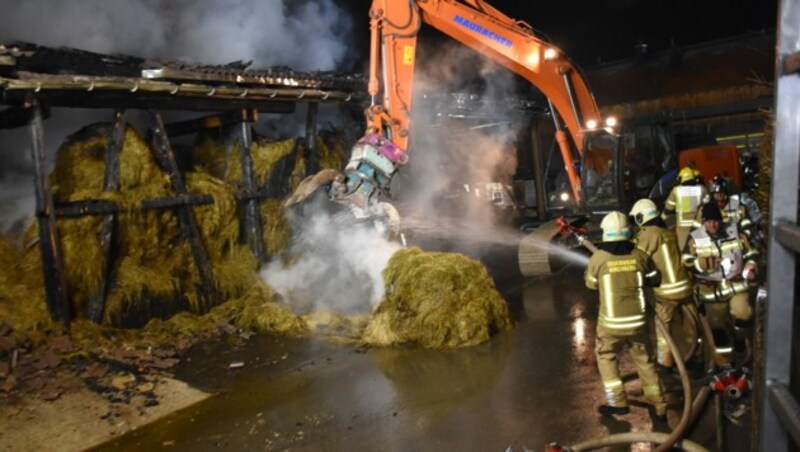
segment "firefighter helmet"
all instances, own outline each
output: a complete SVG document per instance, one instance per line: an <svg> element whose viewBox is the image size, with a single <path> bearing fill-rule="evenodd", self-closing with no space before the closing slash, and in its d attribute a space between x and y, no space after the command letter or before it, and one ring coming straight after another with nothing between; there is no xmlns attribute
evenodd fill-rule
<svg viewBox="0 0 800 452"><path fill-rule="evenodd" d="M640 226L655 218L659 215L658 209L653 201L647 198L644 198L637 201L633 206L629 214L633 217L635 223Z"/></svg>
<svg viewBox="0 0 800 452"><path fill-rule="evenodd" d="M712 180L709 185L709 194L722 193L726 195L726 196L730 194L730 185L727 179L720 175L716 175Z"/></svg>
<svg viewBox="0 0 800 452"><path fill-rule="evenodd" d="M612 211L604 217L601 223L602 234L604 242L622 241L630 239L631 233L627 217L623 213L616 211Z"/></svg>
<svg viewBox="0 0 800 452"><path fill-rule="evenodd" d="M700 177L701 173L697 170L688 166L681 169L678 174L678 179L681 184L686 184L687 182L696 181Z"/></svg>

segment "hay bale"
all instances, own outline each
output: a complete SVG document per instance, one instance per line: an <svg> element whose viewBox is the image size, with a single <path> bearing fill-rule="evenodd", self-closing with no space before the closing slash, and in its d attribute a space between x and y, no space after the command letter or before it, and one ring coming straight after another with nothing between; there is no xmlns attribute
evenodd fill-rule
<svg viewBox="0 0 800 452"><path fill-rule="evenodd" d="M120 155L120 192L108 193L102 191L105 167L105 156L112 124L92 124L72 135L59 150L51 180L55 198L61 202L88 199L107 199L133 208L118 215L115 242L116 259L103 322L107 325L143 325L149 318L166 318L184 309L200 315L207 309L198 298L197 291L200 282L191 251L174 211L138 211L133 209L146 199L173 195L167 175L160 168L149 145L132 126L127 127ZM235 140L226 143L209 135L201 139L193 151L198 169L184 175L190 193L213 195L215 204L192 207L211 265L216 287L223 300L239 299L249 293L257 279L257 260L241 240L235 195L241 175L238 144ZM98 237L103 225L103 217L91 216L72 219L60 219L57 224L60 236L71 307L75 318L83 317L87 301L99 292L104 256ZM7 299L10 294L28 299L38 311L31 316L37 322L49 321L44 300L41 256L37 243L37 226L33 225L27 232L27 242L34 245L15 253L16 266L8 266L0 283ZM255 180L262 187L273 177L286 178L290 191L303 179L306 166L303 149L299 148L295 139L275 141L262 137L255 137L252 151ZM261 205L266 243L270 255L280 254L291 238L280 200L265 200ZM343 162L343 143L329 138L330 146L321 147L322 165L340 167ZM275 164L294 152L298 152L293 167L286 168L288 174L274 175ZM252 325L271 324L265 317L250 315ZM308 328L303 321L294 319L295 328Z"/></svg>
<svg viewBox="0 0 800 452"><path fill-rule="evenodd" d="M375 311L362 339L364 343L371 345L413 344L428 348L445 349L474 345L489 340L492 335L512 329L512 323L506 303L497 291L491 278L483 265L463 255L451 253L433 253L414 248L400 250L393 255L383 273L387 289L387 295Z"/></svg>
<svg viewBox="0 0 800 452"><path fill-rule="evenodd" d="M321 169L342 169L346 160L347 152L345 148L345 143L341 135L337 133L322 133L317 137L316 144L316 150L318 154L318 159Z"/></svg>
<svg viewBox="0 0 800 452"><path fill-rule="evenodd" d="M87 198L87 194L102 192L105 168L104 161L112 124L100 123L87 126L70 136L57 152L55 167L50 179L54 196L57 200L72 201ZM135 128L128 126L125 132L123 147L120 153L120 188L122 192L145 185L152 185L158 180L162 192L167 193L168 180L160 169L150 148Z"/></svg>
<svg viewBox="0 0 800 452"><path fill-rule="evenodd" d="M252 284L242 297L229 300L201 316L184 311L165 320L157 318L151 320L141 329L121 329L97 324L84 320L78 320L73 323L71 334L73 341L80 349L97 352L99 350L123 346L131 348L143 348L169 345L185 348L201 340L217 336L228 324L249 332L264 332L295 336L307 333L306 324L288 308L275 302L271 289L263 283Z"/></svg>
<svg viewBox="0 0 800 452"><path fill-rule="evenodd" d="M31 262L23 262L24 251L17 244L7 237L0 235L0 322L7 324L12 329L12 338L17 342L23 342L29 340L38 341L58 326L51 320L45 302L43 278L40 264L35 274L30 271Z"/></svg>

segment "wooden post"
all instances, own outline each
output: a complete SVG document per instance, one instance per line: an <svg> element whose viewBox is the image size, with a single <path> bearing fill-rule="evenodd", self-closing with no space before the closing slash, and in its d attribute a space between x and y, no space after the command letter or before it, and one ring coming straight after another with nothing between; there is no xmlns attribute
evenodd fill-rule
<svg viewBox="0 0 800 452"><path fill-rule="evenodd" d="M319 156L316 148L317 128L317 117L319 104L315 102L309 102L307 105L306 130L305 139L308 152L306 174L309 175L316 174L320 169Z"/></svg>
<svg viewBox="0 0 800 452"><path fill-rule="evenodd" d="M52 195L44 167L45 163L45 156L44 137L41 106L37 98L31 95L30 104L33 111L33 115L30 126L32 160L35 172L36 212L39 228L39 242L42 258L42 267L44 278L47 305L52 319L63 322L68 330L70 325L71 317L66 279L62 265L62 255L57 227Z"/></svg>
<svg viewBox="0 0 800 452"><path fill-rule="evenodd" d="M258 199L249 199L244 201L241 211L241 221L243 236L257 260L262 263L266 261L265 246ZM245 191L252 192L256 191L253 170L253 165L251 151L252 143L251 115L248 114L248 110L242 110L242 117L239 126L240 162L242 178L241 182ZM252 116L255 120L255 110Z"/></svg>
<svg viewBox="0 0 800 452"><path fill-rule="evenodd" d="M102 321L107 297L112 283L114 263L116 254L112 246L114 239L117 218L115 212L104 216L99 239L102 250L102 273L97 291L89 297L86 309L86 314L89 319L97 323ZM120 190L120 154L124 145L124 140L126 128L126 110L117 110L113 127L109 135L105 158L105 168L103 188L104 192L115 192Z"/></svg>
<svg viewBox="0 0 800 452"><path fill-rule="evenodd" d="M196 268L200 277L201 283L198 287L198 293L201 303L201 312L207 312L212 307L218 304L219 298L214 282L210 264L193 212L189 206L178 206L175 210L185 236L189 240ZM152 125L154 151L157 157L169 175L172 189L179 195L187 195L187 189L178 168L175 157L168 139L161 116L158 112L150 110Z"/></svg>

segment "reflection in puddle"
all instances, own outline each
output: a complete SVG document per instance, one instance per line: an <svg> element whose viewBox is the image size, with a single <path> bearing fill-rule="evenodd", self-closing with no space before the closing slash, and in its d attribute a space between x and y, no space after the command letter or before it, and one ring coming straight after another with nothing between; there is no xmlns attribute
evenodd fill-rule
<svg viewBox="0 0 800 452"><path fill-rule="evenodd" d="M586 343L586 319L578 317L574 320L573 325L573 330L574 334L573 341L573 347L576 353L576 357L580 358L587 350Z"/></svg>

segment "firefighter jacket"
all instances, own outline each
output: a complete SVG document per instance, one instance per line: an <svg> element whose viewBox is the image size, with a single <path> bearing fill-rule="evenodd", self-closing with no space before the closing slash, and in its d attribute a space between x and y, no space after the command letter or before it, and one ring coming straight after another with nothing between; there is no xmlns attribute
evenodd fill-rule
<svg viewBox="0 0 800 452"><path fill-rule="evenodd" d="M735 223L725 225L724 230L716 237L711 237L703 226L691 233L683 255L683 263L694 273L697 284L696 292L701 301L726 301L736 294L747 292L749 286L743 277L743 271L746 265L756 267L755 257L759 254L757 250L752 248L746 235L738 233Z"/></svg>
<svg viewBox="0 0 800 452"><path fill-rule="evenodd" d="M600 292L600 306L598 324L612 330L636 330L644 326L646 322L646 310L644 288L646 278L655 278L657 274L648 255L640 250L634 248L630 254L616 255L603 250L598 251L592 255L584 276L586 287Z"/></svg>
<svg viewBox="0 0 800 452"><path fill-rule="evenodd" d="M738 232L744 233L749 237L751 236L754 222L750 219L747 208L737 195L733 195L728 198L726 205L720 208L724 225L735 225ZM693 228L701 228L703 223L702 216L702 206L696 210Z"/></svg>
<svg viewBox="0 0 800 452"><path fill-rule="evenodd" d="M679 227L692 227L694 223L695 215L699 207L710 199L706 188L702 185L678 185L673 188L666 201L662 214L662 218L667 219L668 215L674 212L677 216L676 225Z"/></svg>
<svg viewBox="0 0 800 452"><path fill-rule="evenodd" d="M678 301L689 297L692 293L692 285L688 271L682 263L682 259L675 235L667 229L657 226L642 226L634 241L637 248L652 258L655 268L661 276L661 283L652 290L658 299Z"/></svg>

